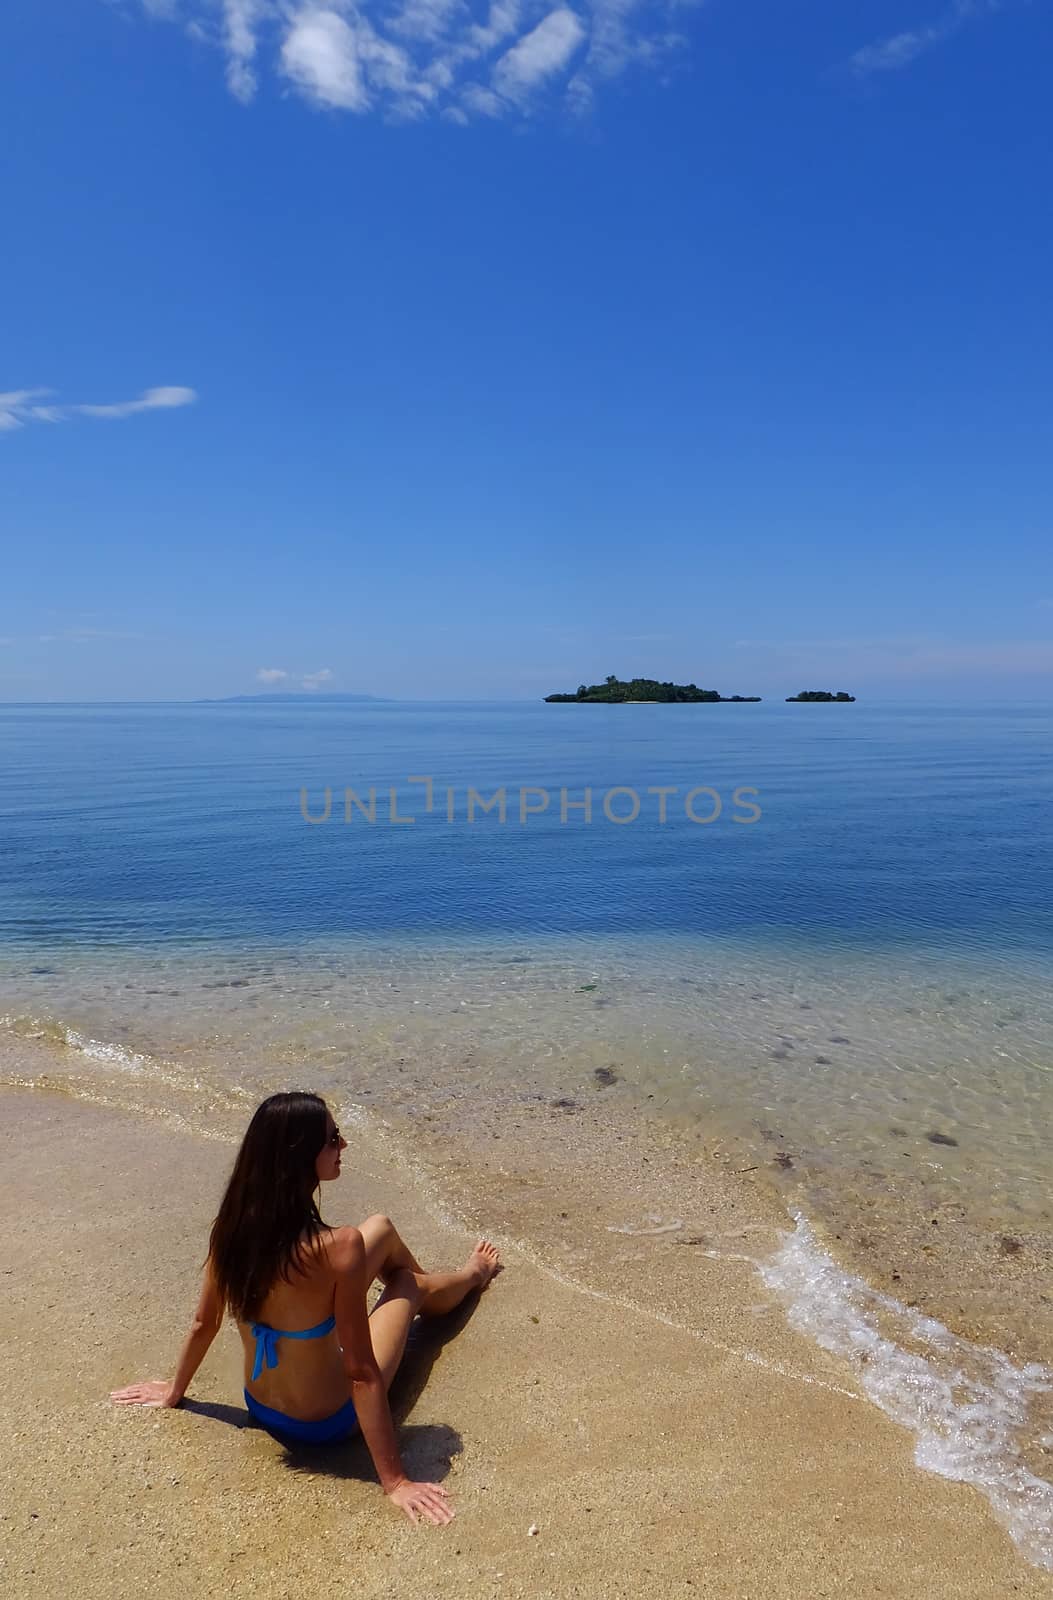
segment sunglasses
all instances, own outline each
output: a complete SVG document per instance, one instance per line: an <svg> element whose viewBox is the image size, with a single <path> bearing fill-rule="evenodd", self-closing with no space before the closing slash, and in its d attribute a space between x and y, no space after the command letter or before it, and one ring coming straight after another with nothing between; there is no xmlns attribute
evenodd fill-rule
<svg viewBox="0 0 1053 1600"><path fill-rule="evenodd" d="M339 1128L334 1127L333 1131L326 1140L326 1145L339 1150L342 1140L341 1134Z"/></svg>

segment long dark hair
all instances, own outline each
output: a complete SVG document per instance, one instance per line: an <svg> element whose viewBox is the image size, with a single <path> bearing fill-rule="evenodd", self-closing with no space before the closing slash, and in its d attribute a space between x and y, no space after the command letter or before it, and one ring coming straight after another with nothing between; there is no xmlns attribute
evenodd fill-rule
<svg viewBox="0 0 1053 1600"><path fill-rule="evenodd" d="M245 1134L210 1235L210 1259L217 1286L226 1306L236 1319L253 1321L276 1280L303 1271L309 1247L325 1228L316 1203L316 1159L326 1143L329 1113L325 1101L314 1093L296 1091L273 1094L258 1107Z"/></svg>

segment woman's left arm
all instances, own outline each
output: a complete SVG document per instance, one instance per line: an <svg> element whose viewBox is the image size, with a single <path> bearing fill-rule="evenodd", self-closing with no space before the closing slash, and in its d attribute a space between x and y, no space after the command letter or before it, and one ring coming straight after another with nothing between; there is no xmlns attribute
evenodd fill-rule
<svg viewBox="0 0 1053 1600"><path fill-rule="evenodd" d="M216 1335L222 1322L223 1305L209 1261L206 1266L199 1298L191 1326L181 1350L175 1375L171 1381L151 1380L111 1392L111 1399L120 1404L138 1404L151 1407L175 1408L179 1405Z"/></svg>

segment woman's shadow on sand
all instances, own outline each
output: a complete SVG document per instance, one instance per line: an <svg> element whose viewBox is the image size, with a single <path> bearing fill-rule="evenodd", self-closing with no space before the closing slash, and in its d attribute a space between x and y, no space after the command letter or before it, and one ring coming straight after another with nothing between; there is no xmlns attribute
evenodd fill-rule
<svg viewBox="0 0 1053 1600"><path fill-rule="evenodd" d="M457 1336L472 1316L482 1296L474 1291L457 1309L442 1316L416 1320L411 1327L404 1356L388 1393L393 1419L400 1432L400 1448L408 1473L417 1480L439 1482L448 1474L452 1460L463 1449L460 1433L445 1424L407 1425L407 1421L421 1395L444 1346ZM283 1447L284 1461L293 1471L312 1475L325 1474L335 1478L375 1481L376 1475L369 1452L359 1431L349 1441L327 1446ZM257 1426L244 1408L221 1403L185 1399L183 1409L241 1429Z"/></svg>

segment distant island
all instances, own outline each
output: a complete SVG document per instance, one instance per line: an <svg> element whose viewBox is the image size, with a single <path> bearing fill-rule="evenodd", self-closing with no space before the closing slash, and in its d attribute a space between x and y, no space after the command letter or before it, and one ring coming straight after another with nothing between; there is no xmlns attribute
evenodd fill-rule
<svg viewBox="0 0 1053 1600"><path fill-rule="evenodd" d="M201 704L298 704L323 702L329 704L388 703L381 697L363 694L316 691L307 690L298 692L270 692L243 694L195 702Z"/></svg>
<svg viewBox="0 0 1053 1600"><path fill-rule="evenodd" d="M842 691L835 693L828 691L802 691L798 694L787 698L786 703L795 703L799 702L816 703L834 702L839 703L851 703L855 702L855 697Z"/></svg>
<svg viewBox="0 0 1053 1600"><path fill-rule="evenodd" d="M687 702L720 703L758 703L761 697L735 695L727 697L712 689L700 689L694 684L683 685L642 678L623 681L611 674L602 685L580 685L575 693L554 693L545 697L545 703L680 703Z"/></svg>

